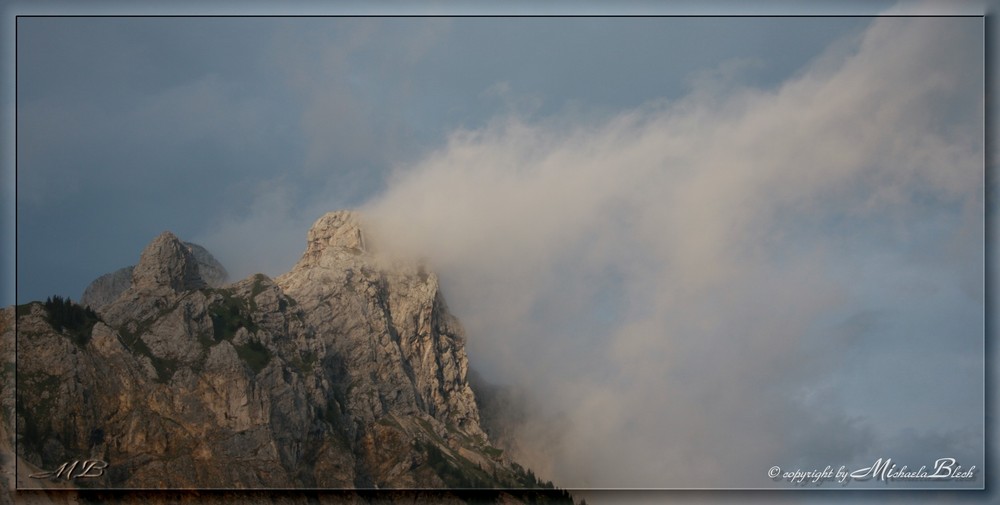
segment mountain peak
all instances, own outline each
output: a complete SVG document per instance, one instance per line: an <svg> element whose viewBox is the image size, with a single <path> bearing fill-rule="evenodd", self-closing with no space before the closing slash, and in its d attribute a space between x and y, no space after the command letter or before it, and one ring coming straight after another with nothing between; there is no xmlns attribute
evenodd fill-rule
<svg viewBox="0 0 1000 505"><path fill-rule="evenodd" d="M90 283L83 292L80 303L99 311L116 300L120 295L131 287L135 265L130 265L100 276ZM191 252L197 264L199 276L209 287L221 287L228 283L228 273L222 264L204 247L191 242L181 242ZM170 237L164 237L166 241ZM156 283L152 285L160 285Z"/></svg>
<svg viewBox="0 0 1000 505"><path fill-rule="evenodd" d="M362 231L359 214L355 211L345 210L340 210L325 214L316 221L308 232L308 252L318 252L330 248L347 250L354 253L362 253L367 251L364 234Z"/></svg>
<svg viewBox="0 0 1000 505"><path fill-rule="evenodd" d="M166 231L157 236L142 252L139 261L132 273L132 286L141 290L153 290L166 287L174 291L182 291L206 287L206 283L199 274L198 265L190 247L183 243L172 232Z"/></svg>
<svg viewBox="0 0 1000 505"><path fill-rule="evenodd" d="M482 427L475 394L470 384L464 330L446 305L435 275L414 262L382 260L368 249L358 212L338 211L320 217L309 232L306 255L292 270L273 281L260 273L220 288L204 289L212 274L200 275L199 250L166 231L148 243L132 273L132 284L103 308L87 330L54 328L42 303L17 319L26 332L18 335L23 371L17 416L18 457L39 468L52 468L83 455L113 464L99 485L111 488L183 487L284 488L488 488L538 487L541 483L492 444ZM14 330L6 324L0 341L14 341ZM51 388L63 382L74 387Z"/></svg>

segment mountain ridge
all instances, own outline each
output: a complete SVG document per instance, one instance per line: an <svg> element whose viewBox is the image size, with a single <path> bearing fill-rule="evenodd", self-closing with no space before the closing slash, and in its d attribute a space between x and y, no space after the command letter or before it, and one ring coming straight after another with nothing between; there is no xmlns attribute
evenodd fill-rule
<svg viewBox="0 0 1000 505"><path fill-rule="evenodd" d="M340 488L363 489L550 488L492 444L481 425L476 396L470 384L464 330L446 306L436 275L414 261L381 259L372 253L356 212L338 211L320 217L309 231L305 253L290 271L272 280L260 273L231 284L210 287L201 276L201 264L189 246L168 231L156 237L143 251L126 288L112 302L99 306L86 339L67 339L68 328L53 323L51 306L37 302L16 307L16 337L10 324L4 330L4 338L17 338L19 384L16 392L17 456L39 468L53 468L74 458L104 460L110 465L104 477L81 485L114 488ZM573 502L566 494L555 499Z"/></svg>
<svg viewBox="0 0 1000 505"><path fill-rule="evenodd" d="M96 310L112 302L132 285L132 275L135 265L131 265L100 276L86 287L80 299L80 304L91 307ZM227 271L209 251L202 246L191 242L181 242L191 252L198 265L199 276L211 287L220 287L226 284L230 278Z"/></svg>

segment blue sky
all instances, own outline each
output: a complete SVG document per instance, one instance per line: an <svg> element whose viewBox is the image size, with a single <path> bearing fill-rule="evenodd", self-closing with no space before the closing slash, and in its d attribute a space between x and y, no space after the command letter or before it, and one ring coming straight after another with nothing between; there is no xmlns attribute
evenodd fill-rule
<svg viewBox="0 0 1000 505"><path fill-rule="evenodd" d="M520 458L565 487L788 487L761 477L768 467L853 466L886 456L917 466L950 454L982 467L984 333L983 21L979 18L762 17L670 18L20 18L17 28L17 302L59 294L77 299L91 279L136 261L143 246L164 229L209 248L237 279L261 271L273 277L290 269L303 250L307 227L325 211L360 207L372 220L372 233L389 248L427 258L441 278L450 306L468 328L470 361L493 380L525 386L537 408L523 426ZM840 6L866 15L891 5ZM0 301L13 304L13 290L4 289Z"/></svg>

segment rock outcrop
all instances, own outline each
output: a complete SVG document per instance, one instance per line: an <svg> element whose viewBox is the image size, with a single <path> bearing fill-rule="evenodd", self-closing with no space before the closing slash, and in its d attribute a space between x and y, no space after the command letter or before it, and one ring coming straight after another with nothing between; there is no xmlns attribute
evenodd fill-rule
<svg viewBox="0 0 1000 505"><path fill-rule="evenodd" d="M132 265L101 276L90 283L84 291L80 300L82 305L89 306L95 310L99 310L117 299L124 292L132 286L133 278L133 272L136 266ZM228 274L225 268L213 257L209 251L200 245L189 242L183 242L183 247L187 249L194 259L198 276L210 287L220 288L228 282Z"/></svg>
<svg viewBox="0 0 1000 505"><path fill-rule="evenodd" d="M483 437L473 392L467 381L468 363L464 348L463 330L458 322L448 311L440 291L436 275L427 272L416 263L383 265L367 249L357 216L350 212L334 212L321 217L310 230L307 249L299 263L290 272L276 279L283 290L301 304L308 322L322 330L318 337L329 344L347 363L347 371L354 386L348 408L353 417L365 422L373 422L386 415L410 415L424 413L470 437Z"/></svg>
<svg viewBox="0 0 1000 505"><path fill-rule="evenodd" d="M357 214L338 211L321 217L309 232L307 249L295 268L273 281L260 273L226 287L211 287L202 276L205 270L193 249L168 232L156 237L142 253L127 288L95 314L75 305L69 313L38 302L17 307L18 380L17 397L17 456L37 468L52 468L71 460L96 459L109 463L104 475L80 485L120 488L380 488L533 487L538 481L491 444L482 428L469 373L462 326L448 310L435 275L416 263L383 260L371 252ZM13 341L13 327L6 325L3 338Z"/></svg>

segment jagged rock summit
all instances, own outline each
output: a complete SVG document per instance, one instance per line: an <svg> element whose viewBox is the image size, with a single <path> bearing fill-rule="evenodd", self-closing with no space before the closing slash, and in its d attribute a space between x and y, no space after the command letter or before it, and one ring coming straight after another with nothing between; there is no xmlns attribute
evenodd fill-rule
<svg viewBox="0 0 1000 505"><path fill-rule="evenodd" d="M318 219L310 229L307 235L307 250L303 258L308 259L321 255L325 252L344 250L357 254L367 251L365 244L366 238L361 228L360 217L355 211L337 211L328 213Z"/></svg>
<svg viewBox="0 0 1000 505"><path fill-rule="evenodd" d="M35 468L53 468L72 459L98 459L110 465L103 478L82 483L101 487L158 488L378 488L535 487L540 482L492 444L482 428L474 391L470 385L464 333L458 320L448 311L436 275L416 262L382 260L371 251L357 213L342 211L323 215L309 231L305 252L292 270L273 281L261 273L219 288L206 283L195 252L168 231L158 236L143 250L128 287L95 314L75 305L55 307L37 302L16 307L18 329L17 456ZM14 339L9 325L3 338Z"/></svg>
<svg viewBox="0 0 1000 505"><path fill-rule="evenodd" d="M166 231L154 239L143 251L132 275L132 289L141 290L156 290L167 288L175 292L198 289L208 286L200 276L197 263L191 251L171 232Z"/></svg>
<svg viewBox="0 0 1000 505"><path fill-rule="evenodd" d="M278 277L276 283L303 306L308 321L331 337L331 343L352 366L347 370L360 395L347 403L352 414L370 423L386 415L423 412L471 437L486 437L480 427L474 395L467 381L468 366L462 327L448 311L435 276L415 263L396 262L386 268L366 247L366 240L357 214L349 211L327 213L315 223L308 233L308 247L298 264L288 273ZM368 356L381 356L377 361Z"/></svg>
<svg viewBox="0 0 1000 505"><path fill-rule="evenodd" d="M99 310L112 302L133 285L134 281L133 276L136 265L131 265L101 276L88 285L81 298L81 304ZM181 248L186 249L192 258L197 276L209 287L220 287L228 283L228 272L209 251L200 245L189 242L182 242L169 232L165 232L151 243L150 247L162 240L170 241L163 235L168 235L182 245L179 249L175 244L172 249L175 253ZM155 280L149 276L156 272L140 272L141 277L146 281ZM193 281L194 273L189 271L182 274L187 276L189 282ZM171 249L156 252L148 251L152 254L170 254ZM170 275L167 271L159 273ZM164 247L163 243L157 247ZM188 270L192 267L184 266ZM182 278L181 283L185 282Z"/></svg>

